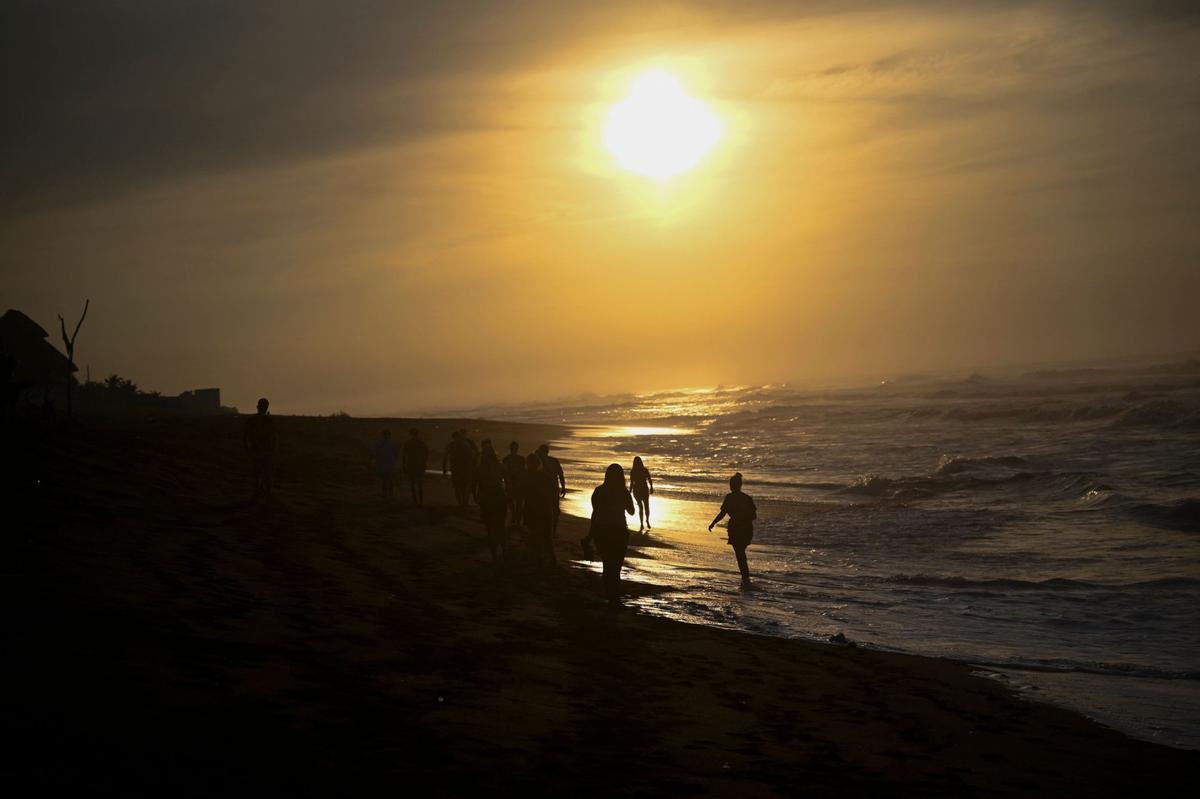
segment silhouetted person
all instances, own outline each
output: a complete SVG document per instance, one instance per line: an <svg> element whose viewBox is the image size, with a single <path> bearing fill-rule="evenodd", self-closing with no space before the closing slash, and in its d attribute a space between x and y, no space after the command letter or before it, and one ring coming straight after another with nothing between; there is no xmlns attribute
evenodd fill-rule
<svg viewBox="0 0 1200 799"><path fill-rule="evenodd" d="M504 475L502 467L490 442L485 440L483 444L474 489L475 496L487 534L493 562L496 562L505 555L507 498L504 486Z"/></svg>
<svg viewBox="0 0 1200 799"><path fill-rule="evenodd" d="M19 385L15 378L16 362L0 343L0 415L0 419L7 420L11 410L15 411L19 390Z"/></svg>
<svg viewBox="0 0 1200 799"><path fill-rule="evenodd" d="M630 487L631 493L636 502L638 510L640 523L639 532L652 529L650 523L649 498L654 492L652 476L644 464L640 456L635 456L630 472Z"/></svg>
<svg viewBox="0 0 1200 799"><path fill-rule="evenodd" d="M565 475L562 467L559 461L550 455L550 448L548 444L541 444L537 451L543 461L546 475L550 484L553 488L554 502L551 531L552 535L556 536L559 518L561 514L560 501L566 494Z"/></svg>
<svg viewBox="0 0 1200 799"><path fill-rule="evenodd" d="M452 439L445 449L442 468L443 476L447 473L448 466L453 485L457 503L460 507L465 508L469 502L470 490L474 481L474 470L476 463L475 445L467 438L464 430L457 430L452 433Z"/></svg>
<svg viewBox="0 0 1200 799"><path fill-rule="evenodd" d="M592 496L591 536L600 555L603 565L603 590L610 604L619 604L620 574L629 541L629 533L625 516L635 513L633 499L625 484L625 475L621 466L615 463L608 465L603 483L594 489Z"/></svg>
<svg viewBox="0 0 1200 799"><path fill-rule="evenodd" d="M753 539L753 523L756 518L756 508L752 498L741 491L743 478L738 472L729 479L730 492L725 496L720 511L709 526L709 532L723 518L728 514L729 520L727 526L728 542L733 548L741 574L742 586L750 586L750 574L745 551Z"/></svg>
<svg viewBox="0 0 1200 799"><path fill-rule="evenodd" d="M277 439L273 420L268 413L269 401L266 397L258 399L256 415L247 418L244 424L243 435L243 443L251 459L254 479L254 501L269 501L271 496L273 459L277 444Z"/></svg>
<svg viewBox="0 0 1200 799"><path fill-rule="evenodd" d="M376 472L380 481L381 493L386 500L392 500L394 493L394 485L399 453L399 448L393 440L389 428L381 431L380 438L373 444L372 451Z"/></svg>
<svg viewBox="0 0 1200 799"><path fill-rule="evenodd" d="M554 489L555 484L549 479L541 457L535 453L531 453L526 460L526 491L524 509L524 518L531 546L539 567L546 564L553 565L555 561L553 545L553 520L557 505L557 493Z"/></svg>
<svg viewBox="0 0 1200 799"><path fill-rule="evenodd" d="M402 450L402 467L407 477L414 504L418 506L423 506L423 482L429 454L428 446L420 438L418 428L410 428L410 437L405 443Z"/></svg>
<svg viewBox="0 0 1200 799"><path fill-rule="evenodd" d="M519 454L519 444L515 440L509 444L509 453L504 459L502 464L504 469L506 491L511 519L511 524L515 526L521 524L524 500L525 486L527 477L525 457Z"/></svg>

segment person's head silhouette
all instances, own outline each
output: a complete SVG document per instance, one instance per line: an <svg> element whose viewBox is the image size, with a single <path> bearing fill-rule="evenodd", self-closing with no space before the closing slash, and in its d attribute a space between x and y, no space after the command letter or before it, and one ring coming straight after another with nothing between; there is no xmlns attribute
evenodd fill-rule
<svg viewBox="0 0 1200 799"><path fill-rule="evenodd" d="M511 441L509 447L509 449L512 454L517 454L519 449L519 444L515 441Z"/></svg>
<svg viewBox="0 0 1200 799"><path fill-rule="evenodd" d="M257 400L257 413L260 415L266 415L268 411L269 405L269 400L264 397Z"/></svg>
<svg viewBox="0 0 1200 799"><path fill-rule="evenodd" d="M618 463L611 463L606 470L604 480L604 485L610 488L623 490L625 486L625 476L623 468Z"/></svg>
<svg viewBox="0 0 1200 799"><path fill-rule="evenodd" d="M734 474L729 480L729 485L732 492L737 492L741 491L743 482L743 477L740 472Z"/></svg>

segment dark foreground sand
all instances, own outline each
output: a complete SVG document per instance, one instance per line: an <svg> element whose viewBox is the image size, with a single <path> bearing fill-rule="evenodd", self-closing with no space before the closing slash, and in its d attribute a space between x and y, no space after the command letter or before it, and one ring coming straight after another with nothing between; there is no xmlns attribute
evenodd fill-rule
<svg viewBox="0 0 1200 799"><path fill-rule="evenodd" d="M248 506L238 419L90 421L74 433L6 430L5 514L7 614L3 781L18 796L72 789L93 793L356 795L377 788L390 794L466 795L491 790L577 795L617 791L640 795L1161 795L1184 792L1200 771L1200 755L1134 741L1065 711L1021 701L957 663L756 637L608 610L595 595L597 577L562 567L551 575L536 574L517 535L511 565L500 573L490 565L479 521L449 508L446 484L432 478L428 510L384 506L378 498L363 452L379 421L278 418L282 441L277 502L267 509ZM550 436L544 429L479 424L475 437L516 435L526 447ZM559 538L577 542L583 523L574 520ZM439 447L450 424L428 436Z"/></svg>

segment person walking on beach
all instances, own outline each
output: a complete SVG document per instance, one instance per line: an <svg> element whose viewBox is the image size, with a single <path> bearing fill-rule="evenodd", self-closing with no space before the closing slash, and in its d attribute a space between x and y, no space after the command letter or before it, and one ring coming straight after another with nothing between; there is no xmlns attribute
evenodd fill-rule
<svg viewBox="0 0 1200 799"><path fill-rule="evenodd" d="M505 521L508 505L505 491L503 470L490 441L484 440L473 492L481 513L487 535L493 563L503 559L505 555L506 526Z"/></svg>
<svg viewBox="0 0 1200 799"><path fill-rule="evenodd" d="M548 444L541 444L537 451L543 461L546 475L551 486L554 500L551 531L555 537L561 512L560 501L566 492L565 475L560 462L549 454L551 449Z"/></svg>
<svg viewBox="0 0 1200 799"><path fill-rule="evenodd" d="M592 496L591 536L600 555L603 566L602 587L608 601L612 606L620 603L620 575L629 540L629 532L625 516L634 514L634 504L630 491L626 488L624 471L619 464L613 463L607 467L603 483L594 489Z"/></svg>
<svg viewBox="0 0 1200 799"><path fill-rule="evenodd" d="M540 568L547 564L552 567L555 562L553 528L554 515L557 505L557 493L554 489L554 483L548 479L545 466L540 456L536 452L528 455L526 462L526 489L523 516L535 558Z"/></svg>
<svg viewBox="0 0 1200 799"><path fill-rule="evenodd" d="M727 526L728 542L733 548L741 575L742 587L750 586L750 574L746 554L746 550L753 538L753 523L756 517L756 507L751 497L742 491L743 476L736 472L729 480L730 492L725 497L719 512L707 529L711 532L716 524L728 514L729 520Z"/></svg>
<svg viewBox="0 0 1200 799"><path fill-rule="evenodd" d="M254 483L254 502L269 502L271 497L273 462L273 458L277 445L277 439L273 420L268 413L269 400L264 397L257 400L257 414L246 418L243 430L243 444L251 459Z"/></svg>
<svg viewBox="0 0 1200 799"><path fill-rule="evenodd" d="M650 523L649 496L654 493L652 475L645 466L640 456L635 456L630 472L630 488L633 497L636 501L640 522L639 533L652 529Z"/></svg>
<svg viewBox="0 0 1200 799"><path fill-rule="evenodd" d="M423 506L423 482L429 454L429 449L425 442L420 439L419 430L415 427L410 429L410 436L403 446L401 458L402 466L408 480L413 501L416 506Z"/></svg>
<svg viewBox="0 0 1200 799"><path fill-rule="evenodd" d="M452 439L445 449L441 473L446 476L448 466L454 489L456 500L460 508L465 508L468 504L476 461L474 444L468 440L463 429L452 432Z"/></svg>
<svg viewBox="0 0 1200 799"><path fill-rule="evenodd" d="M513 440L509 446L509 454L504 458L503 463L505 478L505 485L512 526L517 526L521 524L526 478L526 458L519 454L519 443Z"/></svg>
<svg viewBox="0 0 1200 799"><path fill-rule="evenodd" d="M395 477L399 450L396 444L392 439L390 429L384 429L372 447L372 451L376 472L380 482L381 492L385 500L389 501L393 498Z"/></svg>

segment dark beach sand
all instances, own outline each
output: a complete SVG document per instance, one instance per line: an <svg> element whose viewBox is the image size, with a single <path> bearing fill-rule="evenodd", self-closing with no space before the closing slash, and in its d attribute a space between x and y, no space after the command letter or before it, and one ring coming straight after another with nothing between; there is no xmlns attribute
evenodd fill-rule
<svg viewBox="0 0 1200 799"><path fill-rule="evenodd" d="M958 663L744 635L610 610L597 599L598 577L562 566L552 574L535 573L517 534L512 563L502 574L491 566L478 519L450 508L448 485L431 475L425 511L379 501L364 451L381 421L281 418L277 499L270 509L250 507L237 418L90 421L74 433L9 430L5 458L5 510L7 608L4 785L27 787L11 796L71 789L93 793L349 795L368 791L462 796L492 790L581 795L618 791L639 795L1164 795L1183 792L1200 772L1200 755L1135 741L1064 710L1022 701ZM516 436L526 448L552 435L547 429L473 423L475 438ZM573 558L583 522L564 519L559 554ZM440 448L451 425L444 422L427 440Z"/></svg>

